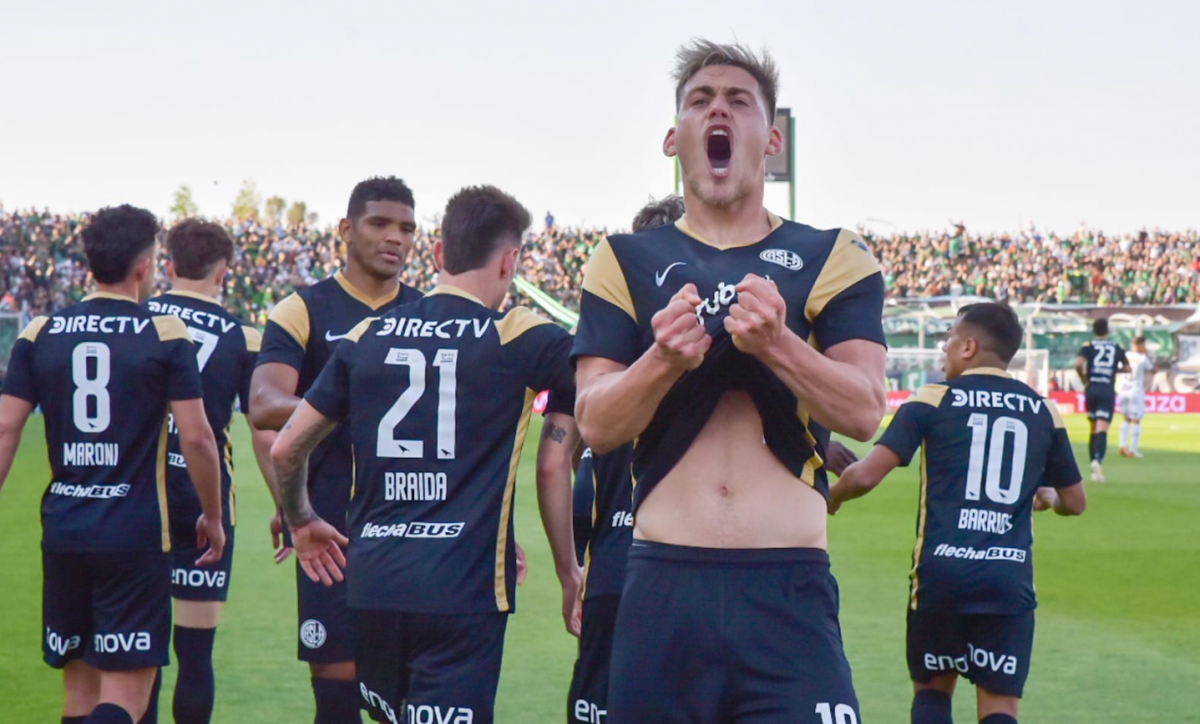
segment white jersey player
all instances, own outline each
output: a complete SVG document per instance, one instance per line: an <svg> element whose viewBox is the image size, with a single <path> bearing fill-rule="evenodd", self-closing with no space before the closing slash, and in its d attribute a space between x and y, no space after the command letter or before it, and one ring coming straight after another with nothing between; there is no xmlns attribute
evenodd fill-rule
<svg viewBox="0 0 1200 724"><path fill-rule="evenodd" d="M1140 423L1145 414L1146 404L1146 381L1153 372L1154 358L1147 354L1145 338L1139 335L1133 342L1133 353L1129 355L1132 369L1129 382L1118 398L1118 412L1124 417L1119 434L1120 454L1126 457L1143 458L1139 450L1141 427Z"/></svg>

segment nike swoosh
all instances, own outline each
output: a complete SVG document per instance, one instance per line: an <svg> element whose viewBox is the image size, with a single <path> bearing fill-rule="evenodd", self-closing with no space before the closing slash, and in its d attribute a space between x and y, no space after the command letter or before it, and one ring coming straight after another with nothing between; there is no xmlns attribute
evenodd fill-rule
<svg viewBox="0 0 1200 724"><path fill-rule="evenodd" d="M660 273L656 272L655 276L656 286L662 287L665 281L666 277L670 270L676 266L687 264L684 262L675 262L668 266L665 270Z"/></svg>
<svg viewBox="0 0 1200 724"><path fill-rule="evenodd" d="M337 341L342 339L346 337L349 333L338 335L333 335L328 330L325 334L326 341L331 342Z"/></svg>

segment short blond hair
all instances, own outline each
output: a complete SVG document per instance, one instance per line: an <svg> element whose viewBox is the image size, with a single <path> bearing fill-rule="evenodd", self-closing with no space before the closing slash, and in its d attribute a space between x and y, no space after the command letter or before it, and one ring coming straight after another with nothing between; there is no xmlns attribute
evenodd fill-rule
<svg viewBox="0 0 1200 724"><path fill-rule="evenodd" d="M716 65L737 67L747 72L757 81L767 105L769 123L773 121L775 116L779 78L778 67L768 51L764 48L760 56L741 44L720 44L703 38L695 38L679 48L676 54L676 65L672 75L676 82L676 109L682 104L684 87L691 78L703 68Z"/></svg>

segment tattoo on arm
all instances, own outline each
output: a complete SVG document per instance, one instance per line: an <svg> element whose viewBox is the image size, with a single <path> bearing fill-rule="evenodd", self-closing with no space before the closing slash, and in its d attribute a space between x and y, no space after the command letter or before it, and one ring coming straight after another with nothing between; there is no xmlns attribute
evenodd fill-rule
<svg viewBox="0 0 1200 724"><path fill-rule="evenodd" d="M567 434L567 430L552 423L547 422L544 427L542 437L544 439L548 439L560 444L564 442Z"/></svg>
<svg viewBox="0 0 1200 724"><path fill-rule="evenodd" d="M319 517L312 508L307 489L308 469L308 459L311 452L334 425L330 424L315 425L299 433L290 454L285 460L276 462L277 483L284 515L289 526L298 528ZM291 426L290 421L284 430Z"/></svg>

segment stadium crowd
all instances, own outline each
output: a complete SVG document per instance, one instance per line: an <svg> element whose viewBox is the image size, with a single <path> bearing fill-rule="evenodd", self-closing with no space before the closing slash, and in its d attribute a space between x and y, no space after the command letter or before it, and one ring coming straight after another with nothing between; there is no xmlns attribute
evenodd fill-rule
<svg viewBox="0 0 1200 724"><path fill-rule="evenodd" d="M1194 303L1200 299L1200 232L1152 230L1116 236L1083 227L1065 237L1032 229L1013 234L970 234L960 225L943 231L881 235L860 229L883 266L889 297L898 299L953 295L976 295L1015 302L1084 302L1105 305ZM89 283L79 233L85 214L60 215L44 211L6 211L0 207L0 311L20 311L30 316L60 309L83 298ZM307 286L334 273L342 251L333 229L257 221L230 221L225 224L234 239L238 254L226 284L226 302L232 313L261 326L274 303L298 287ZM576 310L584 264L592 247L608 230L553 226L529 234L526 245L524 277L568 306ZM436 271L429 250L440 231L436 228L421 230L403 281L423 291L433 286Z"/></svg>

